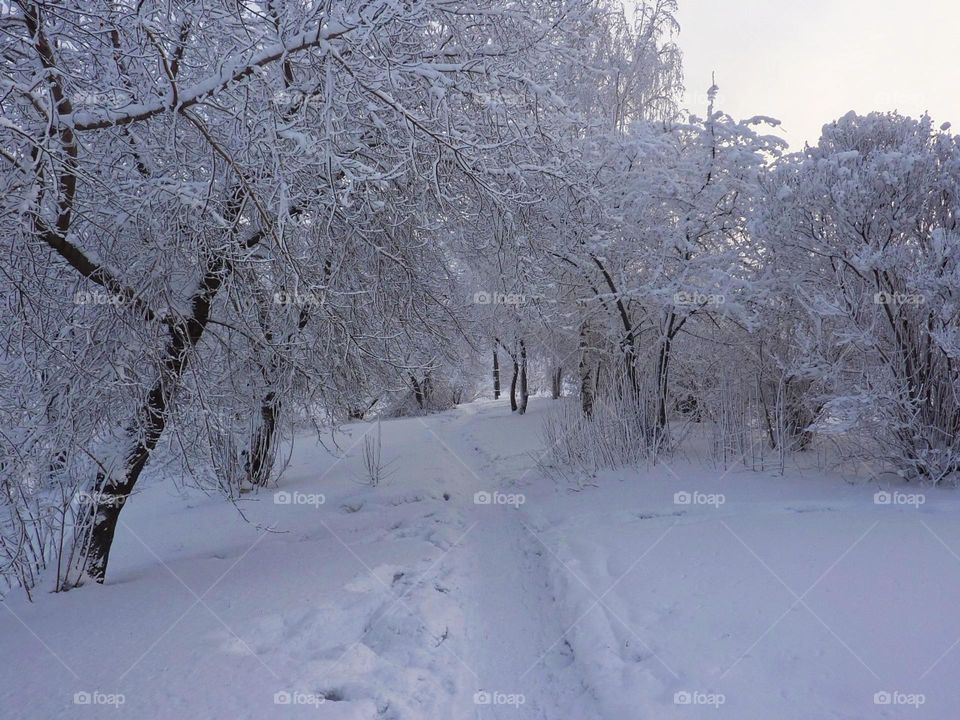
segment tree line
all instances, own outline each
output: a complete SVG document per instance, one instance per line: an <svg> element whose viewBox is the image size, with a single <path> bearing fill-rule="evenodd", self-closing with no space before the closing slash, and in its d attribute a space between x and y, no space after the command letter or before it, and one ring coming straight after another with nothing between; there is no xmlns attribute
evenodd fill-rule
<svg viewBox="0 0 960 720"><path fill-rule="evenodd" d="M469 399L478 392L507 393L518 414L542 382L554 397L575 396L551 427L569 461L601 457L607 465L674 449L678 417L703 422L726 449L758 429L778 452L802 451L819 436L843 437L851 451L882 462L909 478L943 483L957 474L960 454L957 213L960 149L949 128L891 113L851 114L825 126L819 145L789 155L765 116L735 120L718 109L717 88L708 90L702 115L681 112L682 71L675 0L649 0L630 13L616 0L492 0L475 6L449 0L312 2L18 2L0 9L0 166L2 346L0 358L0 578L30 590L48 576L57 590L104 579L120 514L146 471L178 478L232 498L275 482L283 467L277 450L299 427L327 427L375 413L425 412Z"/></svg>

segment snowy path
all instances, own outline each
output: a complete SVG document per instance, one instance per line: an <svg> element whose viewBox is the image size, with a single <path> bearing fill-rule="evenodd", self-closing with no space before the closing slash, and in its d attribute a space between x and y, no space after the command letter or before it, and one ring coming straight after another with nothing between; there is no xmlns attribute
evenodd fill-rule
<svg viewBox="0 0 960 720"><path fill-rule="evenodd" d="M438 449L448 460L447 469L469 527L462 556L469 589L463 599L471 651L468 661L479 691L475 695L476 719L557 720L571 717L570 704L580 702L569 647L562 641L565 628L556 613L544 557L545 549L535 535L521 499L526 500L523 482L533 474L537 436L518 435L509 428L518 418L504 417L502 406L488 406L469 409L446 424L425 421ZM490 434L514 438L507 456L496 456L491 449L505 446ZM477 504L475 494L486 492L491 504Z"/></svg>

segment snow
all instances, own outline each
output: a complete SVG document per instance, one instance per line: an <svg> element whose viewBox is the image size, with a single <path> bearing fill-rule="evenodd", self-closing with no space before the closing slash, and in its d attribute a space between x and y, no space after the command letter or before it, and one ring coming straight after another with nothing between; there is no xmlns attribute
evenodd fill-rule
<svg viewBox="0 0 960 720"><path fill-rule="evenodd" d="M178 107L183 108L191 106L230 84L252 74L259 68L274 60L313 46L322 46L330 40L353 30L352 25L338 22L325 24L293 36L284 43L272 45L252 54L246 61L237 58L227 59L222 62L219 72L178 92ZM165 102L139 103L130 103L120 108L105 108L96 112L84 111L74 112L58 118L59 126L81 130L100 129L116 125L123 125L155 116L169 109L169 100Z"/></svg>
<svg viewBox="0 0 960 720"><path fill-rule="evenodd" d="M952 491L850 484L811 470L794 469L782 477L679 460L637 471L607 472L577 490L545 478L536 465L543 448L538 426L553 401L534 397L527 416L512 415L506 402L479 401L442 414L383 422L383 454L395 472L376 489L363 482L361 437L376 424L348 425L327 450L306 434L298 437L276 504L272 490L240 501L249 524L223 499L179 492L155 477L124 511L106 585L41 596L32 604L11 595L0 615L0 716L10 720L46 718L247 718L542 719L707 718L747 720L829 718L947 718L959 706L960 618L953 609L960 586L960 503ZM74 704L74 693L89 693L90 704Z"/></svg>

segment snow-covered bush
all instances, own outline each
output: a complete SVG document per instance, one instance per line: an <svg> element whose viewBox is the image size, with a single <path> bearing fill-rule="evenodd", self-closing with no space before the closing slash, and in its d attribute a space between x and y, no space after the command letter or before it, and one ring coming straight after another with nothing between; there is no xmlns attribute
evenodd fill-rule
<svg viewBox="0 0 960 720"><path fill-rule="evenodd" d="M957 339L960 321L960 142L945 129L935 130L928 116L917 120L880 112L860 117L852 113L825 127L820 144L785 160L776 171L774 193L765 204L765 231L777 257L777 270L790 275L794 306L801 308L798 343L805 342L802 359L806 381L820 387L820 429L841 425L847 431L864 433L873 440L873 452L907 478L937 483L956 477L960 469L960 374L957 370Z"/></svg>
<svg viewBox="0 0 960 720"><path fill-rule="evenodd" d="M656 456L658 439L653 431L653 406L639 407L620 392L604 392L596 396L591 415L584 414L577 398L564 398L551 408L544 419L543 441L549 452L539 462L547 474L578 484L586 477L591 477L601 470L625 467L638 467L652 462Z"/></svg>

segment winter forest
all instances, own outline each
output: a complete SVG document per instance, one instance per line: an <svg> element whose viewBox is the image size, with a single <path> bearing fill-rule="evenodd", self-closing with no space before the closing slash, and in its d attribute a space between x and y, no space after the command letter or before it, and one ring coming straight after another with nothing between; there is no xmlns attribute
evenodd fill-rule
<svg viewBox="0 0 960 720"><path fill-rule="evenodd" d="M697 106L687 107L678 0L0 0L0 666L0 718L42 720L65 717L624 720L628 718L951 718L960 700L960 623L953 602L960 592L960 144L947 119L883 109L824 118L819 141L789 146L763 105L749 118L724 112L726 77L696 91Z"/></svg>

